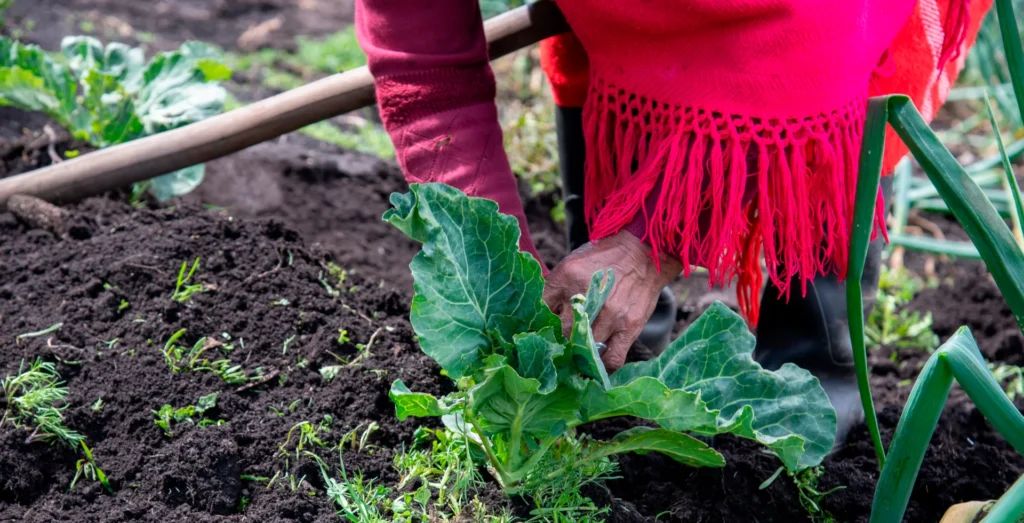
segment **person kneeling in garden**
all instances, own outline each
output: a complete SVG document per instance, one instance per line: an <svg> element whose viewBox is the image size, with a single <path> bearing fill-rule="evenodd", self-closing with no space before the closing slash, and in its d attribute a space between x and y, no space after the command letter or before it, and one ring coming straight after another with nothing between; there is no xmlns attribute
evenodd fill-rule
<svg viewBox="0 0 1024 523"><path fill-rule="evenodd" d="M839 3L816 0L651 0L647 1L557 0L573 32L542 42L542 65L553 87L570 254L548 274L544 301L571 326L570 296L585 292L595 271L612 267L617 282L593 328L596 341L608 345L602 359L610 371L622 366L636 339L656 350L664 348L675 320L676 304L666 285L695 266L706 267L711 286L737 280L740 308L757 333L756 360L769 370L791 361L817 375L838 414L837 444L863 417L854 371L845 297L845 277L860 145L868 96L907 93L927 119L933 117L953 84L991 0L859 0ZM501 211L518 218L522 232L520 248L541 260L529 235L517 185L504 152L480 11L476 0L357 0L356 30L375 81L381 115L409 182L443 182L474 196L496 200ZM864 302L870 307L877 291L888 183L884 183L877 200L876 230L864 274ZM907 152L890 130L882 169L888 174ZM758 300L762 285L761 252L770 282Z"/></svg>

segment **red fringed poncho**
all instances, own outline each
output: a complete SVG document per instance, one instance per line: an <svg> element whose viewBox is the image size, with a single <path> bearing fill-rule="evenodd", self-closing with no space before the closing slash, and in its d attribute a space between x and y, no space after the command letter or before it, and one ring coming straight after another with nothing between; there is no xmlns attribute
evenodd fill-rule
<svg viewBox="0 0 1024 523"><path fill-rule="evenodd" d="M585 201L592 240L629 228L659 253L678 257L685 267L706 266L712 285L724 284L739 276L741 300L748 317L755 316L760 274L758 255L762 250L770 279L784 292L826 271L845 275L859 150L868 95L908 93L925 116L931 118L949 91L991 0L861 0L838 2L815 0L557 0L574 33L547 40L542 47L543 63L560 106L583 106L587 151ZM356 25L376 80L383 119L395 142L399 161L412 181L447 181L473 194L496 199L504 211L523 217L504 155L494 150L493 87L475 0L359 0ZM888 172L906 152L894 134L888 137L884 168ZM884 232L881 204L876 225Z"/></svg>

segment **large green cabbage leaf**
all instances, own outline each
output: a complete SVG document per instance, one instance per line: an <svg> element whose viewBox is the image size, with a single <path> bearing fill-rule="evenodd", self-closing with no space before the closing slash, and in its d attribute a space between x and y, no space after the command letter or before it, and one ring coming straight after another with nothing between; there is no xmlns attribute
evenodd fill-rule
<svg viewBox="0 0 1024 523"><path fill-rule="evenodd" d="M714 305L656 360L630 364L609 376L600 359L590 326L614 284L614 274L595 273L588 294L572 298L573 324L566 339L560 321L542 301L543 279L539 262L518 250L519 231L516 219L499 213L495 202L471 197L443 184L413 184L408 193L392 195L393 208L383 218L424 246L410 264L416 285L410 315L423 351L439 363L459 389L442 398L412 391L401 380L394 383L390 394L399 418L443 416L458 420L487 454L493 472L506 489L515 490L554 443L583 423L621 415L650 420L661 428L633 428L606 442L589 441L590 457L626 452L658 452L691 466L724 466L723 457L687 432L699 435L731 434L758 441L774 452L791 471L818 464L833 444L836 416L817 380L806 371L789 364L777 372L766 371L752 360L753 339L739 316L720 304Z"/></svg>

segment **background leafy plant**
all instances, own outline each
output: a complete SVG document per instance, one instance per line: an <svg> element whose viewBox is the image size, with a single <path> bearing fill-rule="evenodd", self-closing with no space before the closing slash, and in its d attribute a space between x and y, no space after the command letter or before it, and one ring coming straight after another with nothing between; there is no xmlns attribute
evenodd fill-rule
<svg viewBox="0 0 1024 523"><path fill-rule="evenodd" d="M177 51L160 53L147 62L141 49L114 42L104 47L97 39L86 36L68 36L62 41L60 54L53 57L37 46L23 44L5 37L0 37L0 105L8 105L27 110L44 112L69 130L75 138L82 139L98 147L106 147L187 125L222 112L227 92L216 82L229 78L231 74L212 47L196 42L185 42ZM202 181L205 167L201 164L155 178L149 187L156 198L162 200L188 193Z"/></svg>

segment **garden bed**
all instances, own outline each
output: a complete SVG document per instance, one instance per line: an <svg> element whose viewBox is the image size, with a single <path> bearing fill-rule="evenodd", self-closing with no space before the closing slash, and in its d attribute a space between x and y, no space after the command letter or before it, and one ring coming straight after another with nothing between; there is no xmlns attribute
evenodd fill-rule
<svg viewBox="0 0 1024 523"><path fill-rule="evenodd" d="M0 214L0 376L14 373L22 360L54 360L70 391L67 426L84 434L99 466L109 477L114 494L105 493L98 482L81 482L69 491L80 454L42 443L25 443L28 432L0 426L0 521L337 521L317 468L311 460L284 460L279 454L292 427L304 421L319 425L329 415L331 442L376 423L362 451L347 447L343 454L347 469L389 487L399 480L391 465L394 454L413 444L413 431L423 420L397 421L387 391L396 377L424 392L441 393L449 386L436 364L418 350L407 318L412 286L406 265L417 247L380 219L390 192L405 190L400 174L388 164L293 135L210 164L209 178L198 193L167 208L134 208L115 195L66 207L70 232L60 238ZM713 442L729 462L724 469L691 469L659 456L623 455L618 478L588 492L600 505L612 505L611 521L806 521L796 488L785 476L762 491L758 486L775 472L779 462L748 442L722 436ZM997 434L959 390L955 388L927 455L907 513L907 521L935 521L954 502L998 497L1024 470L1024 460ZM972 327L986 358L1020 365L1022 337L993 283L975 266L946 264L941 269L952 285L922 292L910 306L934 313L936 332L944 338L964 322ZM865 427L858 427L845 448L825 460L820 489L846 486L826 497L821 506L841 521L866 521L877 476L874 452ZM873 382L884 437L890 437L925 351L885 348L872 352ZM177 342L188 347L203 337L225 344L212 349L257 378L245 385L231 385L209 372L171 372L162 355L167 340L182 328L187 331ZM180 408L216 391L216 408L204 415L223 424L201 428L185 423L174 424L172 438L154 423L154 412L167 403ZM550 202L532 198L527 209L549 264L564 253L557 227L550 219ZM7 133L0 146L5 173L50 161L46 153L26 157ZM192 281L205 287L183 304L173 300L179 267L198 258L201 264ZM492 508L505 508L528 518L528 506L520 500L505 500L492 484L478 494ZM370 354L326 381L319 369L352 359L372 339ZM306 483L266 487L262 479L287 472ZM679 317L683 323L694 318L700 295L692 291ZM593 430L612 435L623 423L612 420ZM343 284L331 272L331 262L348 271ZM17 338L58 324L62 327L45 335ZM325 462L337 464L337 453L318 450ZM339 344L339 329L346 329L348 341ZM208 209L200 203L229 207Z"/></svg>

